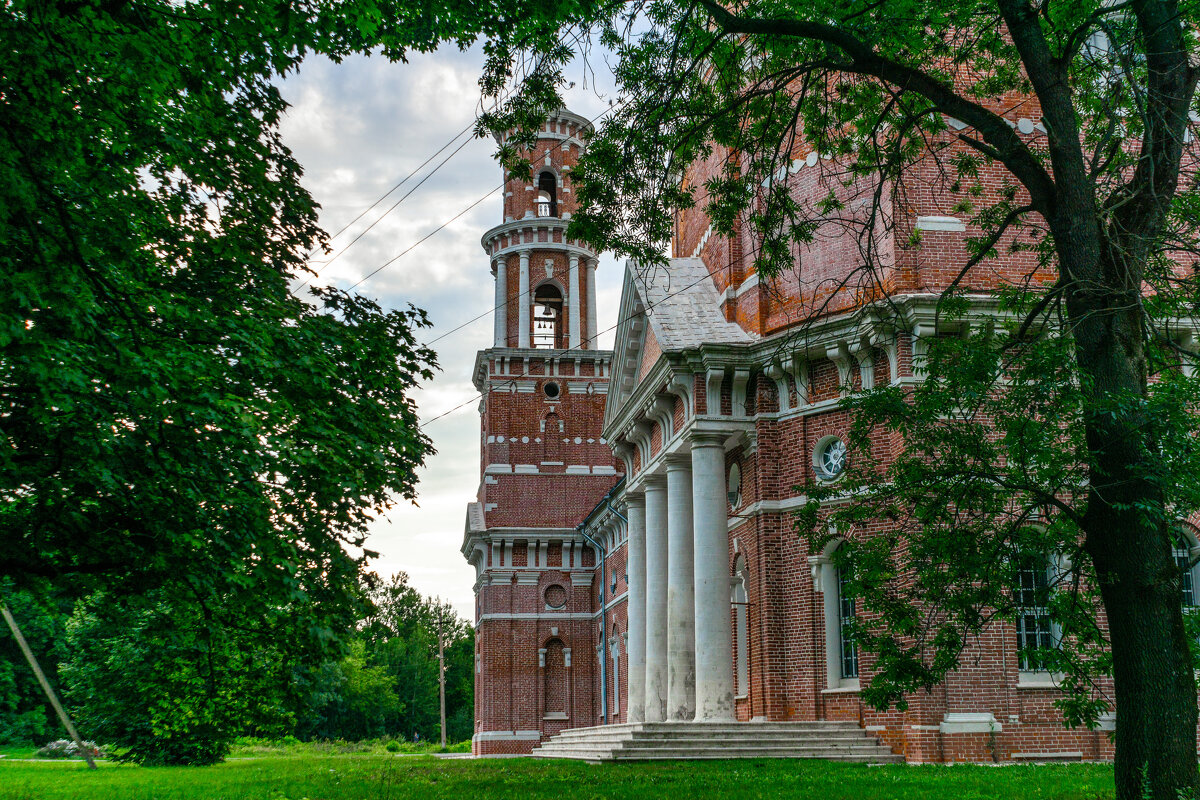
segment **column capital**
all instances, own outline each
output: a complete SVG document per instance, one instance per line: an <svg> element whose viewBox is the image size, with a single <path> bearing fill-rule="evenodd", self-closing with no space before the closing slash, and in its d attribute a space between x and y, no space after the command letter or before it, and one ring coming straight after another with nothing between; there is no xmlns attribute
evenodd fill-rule
<svg viewBox="0 0 1200 800"><path fill-rule="evenodd" d="M623 500L624 505L628 508L633 507L640 508L644 508L645 502L644 495L640 492L630 492L624 495Z"/></svg>
<svg viewBox="0 0 1200 800"><path fill-rule="evenodd" d="M699 430L690 432L688 440L693 447L720 447L723 451L728 435L720 432Z"/></svg>
<svg viewBox="0 0 1200 800"><path fill-rule="evenodd" d="M673 471L679 469L684 469L691 470L692 466L692 462L689 451L670 453L664 456L663 460L668 471Z"/></svg>
<svg viewBox="0 0 1200 800"><path fill-rule="evenodd" d="M645 489L665 490L666 486L666 475L659 473L650 473L642 477L642 483Z"/></svg>

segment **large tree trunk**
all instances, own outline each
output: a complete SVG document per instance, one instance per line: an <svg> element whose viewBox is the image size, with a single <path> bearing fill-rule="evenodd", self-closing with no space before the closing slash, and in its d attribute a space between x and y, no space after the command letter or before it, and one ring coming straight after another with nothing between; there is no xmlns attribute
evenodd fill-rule
<svg viewBox="0 0 1200 800"><path fill-rule="evenodd" d="M1198 781L1196 743L1197 696L1182 608L1181 575L1171 553L1172 524L1161 488L1145 476L1153 473L1158 446L1149 433L1144 409L1138 401L1146 394L1146 377L1140 309L1121 308L1112 296L1099 300L1094 296L1071 303L1079 363L1089 400L1085 422L1091 466L1088 502L1084 524L1087 550L1095 567L1110 631L1116 699L1115 771L1117 800L1138 800L1147 796L1163 800L1196 796Z"/></svg>
<svg viewBox="0 0 1200 800"><path fill-rule="evenodd" d="M1165 537L1146 530L1142 536L1128 534L1139 524L1127 514L1101 512L1088 521L1097 534L1088 533L1089 548L1101 577L1100 586L1109 622L1116 692L1115 776L1118 800L1137 800L1147 796L1169 800L1196 796L1197 778L1196 734L1197 716L1196 692L1181 611L1178 579L1168 574L1175 569L1161 540Z"/></svg>

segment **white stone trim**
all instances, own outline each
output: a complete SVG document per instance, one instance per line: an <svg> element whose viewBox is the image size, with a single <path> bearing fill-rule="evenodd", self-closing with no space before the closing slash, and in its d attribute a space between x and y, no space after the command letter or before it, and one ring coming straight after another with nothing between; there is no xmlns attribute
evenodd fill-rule
<svg viewBox="0 0 1200 800"><path fill-rule="evenodd" d="M1002 731L1002 726L990 712L947 712L937 728L944 734L971 733Z"/></svg>
<svg viewBox="0 0 1200 800"><path fill-rule="evenodd" d="M929 231L939 231L962 232L966 230L966 226L964 222L957 217L943 216L934 216L918 216L915 225L916 230Z"/></svg>
<svg viewBox="0 0 1200 800"><path fill-rule="evenodd" d="M541 732L536 730L532 731L513 731L483 731L475 733L472 738L472 741L537 741L541 739Z"/></svg>
<svg viewBox="0 0 1200 800"><path fill-rule="evenodd" d="M480 615L478 622L501 620L541 620L546 619L565 620L592 620L597 614L591 612L494 612Z"/></svg>

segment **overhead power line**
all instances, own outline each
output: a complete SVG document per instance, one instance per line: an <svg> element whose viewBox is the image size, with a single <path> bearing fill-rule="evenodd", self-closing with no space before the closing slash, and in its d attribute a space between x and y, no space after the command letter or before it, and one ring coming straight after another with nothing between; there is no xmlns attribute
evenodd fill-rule
<svg viewBox="0 0 1200 800"><path fill-rule="evenodd" d="M714 273L709 270L705 275L689 284L666 295L658 301L648 305L638 314L647 315L655 307L665 301L699 284L707 279L711 279ZM418 428L423 430L426 426L451 414L477 401L483 397L484 393L478 393L467 400L440 414L420 424ZM546 352L554 357L559 357L563 354L577 349L582 350L584 346L580 345L563 349L547 350ZM504 381L511 385L516 381L530 376L531 372L527 371ZM602 334L615 330L625 320L619 319L615 324L597 333L597 337Z"/></svg>

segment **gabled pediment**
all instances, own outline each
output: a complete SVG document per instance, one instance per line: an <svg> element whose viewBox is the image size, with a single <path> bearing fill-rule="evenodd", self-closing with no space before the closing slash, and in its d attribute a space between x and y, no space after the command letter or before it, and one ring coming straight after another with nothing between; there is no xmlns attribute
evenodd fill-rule
<svg viewBox="0 0 1200 800"><path fill-rule="evenodd" d="M721 309L721 299L707 266L698 258L672 258L666 267L641 268L634 261L626 262L605 423L611 421L648 371L647 359L657 360L660 354L678 352L711 344L740 344L752 342L756 338L736 324L727 321Z"/></svg>

